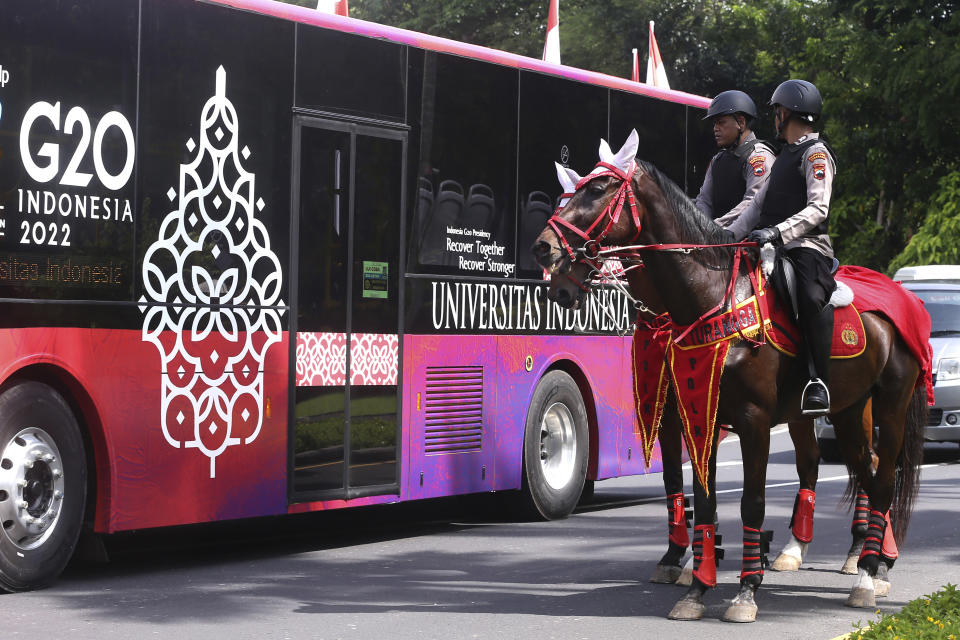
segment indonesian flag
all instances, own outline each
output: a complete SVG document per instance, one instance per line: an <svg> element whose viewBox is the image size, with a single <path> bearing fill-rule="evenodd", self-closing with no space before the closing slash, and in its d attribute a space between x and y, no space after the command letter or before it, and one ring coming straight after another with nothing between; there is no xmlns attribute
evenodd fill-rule
<svg viewBox="0 0 960 640"><path fill-rule="evenodd" d="M543 61L555 64L561 64L559 40L558 17L558 8L559 0L550 0L546 37L543 53Z"/></svg>
<svg viewBox="0 0 960 640"><path fill-rule="evenodd" d="M648 59L646 83L661 88L666 89L670 88L665 71L654 32L654 22L650 20L649 27L649 36Z"/></svg>
<svg viewBox="0 0 960 640"><path fill-rule="evenodd" d="M631 80L635 82L640 82L639 69L639 64L638 49L634 48L632 50L632 73Z"/></svg>
<svg viewBox="0 0 960 640"><path fill-rule="evenodd" d="M325 13L329 13L344 16L348 16L348 0L318 0L317 6L317 10Z"/></svg>

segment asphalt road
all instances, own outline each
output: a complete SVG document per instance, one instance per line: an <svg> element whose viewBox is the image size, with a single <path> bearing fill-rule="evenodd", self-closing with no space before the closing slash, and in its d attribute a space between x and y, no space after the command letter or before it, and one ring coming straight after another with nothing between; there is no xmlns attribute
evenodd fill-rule
<svg viewBox="0 0 960 640"><path fill-rule="evenodd" d="M748 627L719 621L727 601L735 595L740 559L739 487L742 471L736 442L721 444L718 474L719 516L727 554L718 576L720 586L708 594L705 620L675 623L664 618L684 589L646 582L666 543L666 513L659 476L597 482L595 500L562 522L536 523L504 521L497 497L483 496L224 525L209 525L112 537L110 563L74 564L55 586L44 591L0 596L1 637L94 638L259 638L430 639L486 638L533 639L630 638L659 640L682 637L829 639L850 630L852 621L871 619L874 613L842 606L855 578L837 573L849 543L849 513L835 508L847 478L840 465L821 466L814 539L804 568L795 573L768 572L758 599L760 619ZM928 445L918 502L901 558L891 574L892 594L879 601L881 610L896 610L915 597L960 580L957 488L960 484L960 449L955 445ZM776 530L773 547L778 550L787 539L787 524L797 487L789 437L781 428L772 439L766 527Z"/></svg>

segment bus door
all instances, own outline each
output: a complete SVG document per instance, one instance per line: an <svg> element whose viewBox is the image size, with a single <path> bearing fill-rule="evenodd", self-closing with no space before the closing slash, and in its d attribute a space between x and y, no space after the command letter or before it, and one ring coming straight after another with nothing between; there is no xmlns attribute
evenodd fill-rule
<svg viewBox="0 0 960 640"><path fill-rule="evenodd" d="M295 315L291 320L291 365L290 492L293 503L313 499L349 498L398 492L400 425L399 358L400 312L399 287L402 209L407 131L301 116L294 121L292 216L291 220L292 274Z"/></svg>

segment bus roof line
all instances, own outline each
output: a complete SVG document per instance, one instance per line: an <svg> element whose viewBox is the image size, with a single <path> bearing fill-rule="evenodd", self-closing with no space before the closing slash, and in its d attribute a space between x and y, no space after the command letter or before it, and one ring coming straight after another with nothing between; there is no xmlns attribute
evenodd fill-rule
<svg viewBox="0 0 960 640"><path fill-rule="evenodd" d="M226 6L301 23L324 27L369 37L383 39L424 49L478 59L510 67L540 72L573 80L644 95L655 98L705 109L709 106L710 99L681 91L664 89L600 73L562 65L556 65L532 58L417 32L322 12L313 9L271 0L197 0L202 2Z"/></svg>

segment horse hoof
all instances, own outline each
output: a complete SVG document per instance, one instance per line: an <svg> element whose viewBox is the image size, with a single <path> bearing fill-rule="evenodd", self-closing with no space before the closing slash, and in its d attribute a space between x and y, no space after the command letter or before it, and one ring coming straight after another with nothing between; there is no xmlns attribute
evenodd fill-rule
<svg viewBox="0 0 960 640"><path fill-rule="evenodd" d="M884 580L876 579L874 580L875 594L876 597L887 597L889 594L891 586L890 582Z"/></svg>
<svg viewBox="0 0 960 640"><path fill-rule="evenodd" d="M791 571L799 571L802 562L794 556L785 554L780 554L776 559L771 566L771 570L784 572Z"/></svg>
<svg viewBox="0 0 960 640"><path fill-rule="evenodd" d="M849 595L845 605L849 607L862 608L873 608L876 606L875 597L875 590L858 587L854 587Z"/></svg>
<svg viewBox="0 0 960 640"><path fill-rule="evenodd" d="M701 619L705 610L705 605L701 602L692 601L692 600L683 599L677 602L667 617L672 620L684 620L689 621Z"/></svg>
<svg viewBox="0 0 960 640"><path fill-rule="evenodd" d="M735 603L728 607L721 619L726 622L749 623L756 621L758 611L758 607L754 604L750 603Z"/></svg>
<svg viewBox="0 0 960 640"><path fill-rule="evenodd" d="M840 574L851 575L857 575L859 570L858 565L859 555L849 555L840 570Z"/></svg>
<svg viewBox="0 0 960 640"><path fill-rule="evenodd" d="M675 583L680 586L691 586L693 579L693 573L692 569L684 568L681 572Z"/></svg>
<svg viewBox="0 0 960 640"><path fill-rule="evenodd" d="M658 564L653 575L650 579L650 583L665 584L672 584L676 583L682 572L681 566Z"/></svg>

